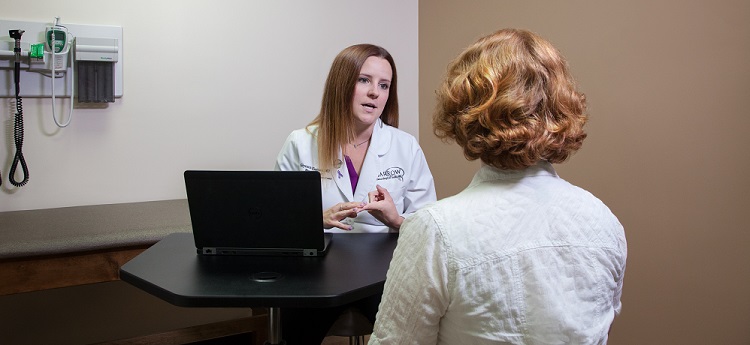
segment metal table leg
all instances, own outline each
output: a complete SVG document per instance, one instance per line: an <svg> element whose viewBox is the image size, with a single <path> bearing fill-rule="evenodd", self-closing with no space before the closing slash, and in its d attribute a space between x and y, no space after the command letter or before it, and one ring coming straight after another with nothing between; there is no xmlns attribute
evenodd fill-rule
<svg viewBox="0 0 750 345"><path fill-rule="evenodd" d="M277 307L270 307L269 310L269 329L268 340L265 344L274 345L283 345L287 343L282 339L281 330L281 320L280 316L281 310Z"/></svg>

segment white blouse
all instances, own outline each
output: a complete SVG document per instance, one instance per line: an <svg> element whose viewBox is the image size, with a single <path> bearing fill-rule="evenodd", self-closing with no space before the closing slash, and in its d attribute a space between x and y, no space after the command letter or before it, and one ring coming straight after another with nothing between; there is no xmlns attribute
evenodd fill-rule
<svg viewBox="0 0 750 345"><path fill-rule="evenodd" d="M626 241L622 225L604 204L590 193L559 178L550 164L543 162L522 171L506 171L483 165L467 188L459 194L439 201L417 212L402 225L399 241L388 272L383 297L369 344L606 344L611 322L621 309L620 301L627 254Z"/></svg>

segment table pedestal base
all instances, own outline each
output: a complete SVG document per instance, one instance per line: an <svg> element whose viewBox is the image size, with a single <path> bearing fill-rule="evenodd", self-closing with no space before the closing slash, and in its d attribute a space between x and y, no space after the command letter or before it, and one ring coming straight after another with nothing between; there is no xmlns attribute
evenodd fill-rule
<svg viewBox="0 0 750 345"><path fill-rule="evenodd" d="M287 343L282 339L281 328L281 312L280 308L276 307L270 307L269 310L269 328L268 341L264 344L273 345L284 345Z"/></svg>

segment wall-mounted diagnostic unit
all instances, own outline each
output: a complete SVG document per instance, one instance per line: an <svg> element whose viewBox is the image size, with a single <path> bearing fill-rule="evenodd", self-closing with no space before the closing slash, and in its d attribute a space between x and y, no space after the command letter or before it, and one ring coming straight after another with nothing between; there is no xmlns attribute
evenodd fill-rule
<svg viewBox="0 0 750 345"><path fill-rule="evenodd" d="M51 115L58 127L68 127L72 118L74 103L110 103L123 94L122 28L117 26L82 25L76 24L62 24L57 16L51 23L0 20L0 86L0 98L14 98L14 111L13 140L16 150L9 174L9 181L15 186L20 187L26 184L29 178L28 169L22 153L23 137L23 113L22 98L27 97L51 97ZM59 121L64 115L56 115L56 101L57 97L69 99L69 109L66 121ZM21 168L20 173L15 172L17 167ZM21 181L17 180L18 175L22 176Z"/></svg>
<svg viewBox="0 0 750 345"><path fill-rule="evenodd" d="M10 30L24 30L21 41L20 68L21 97L52 97L55 88L55 97L77 97L77 102L112 102L123 95L123 72L122 26L89 25L61 23L56 17L52 23L0 20L0 85L12 85L15 58L14 49L15 40L8 34ZM13 88L0 88L0 97L13 98L15 94ZM50 46L54 41L54 49Z"/></svg>

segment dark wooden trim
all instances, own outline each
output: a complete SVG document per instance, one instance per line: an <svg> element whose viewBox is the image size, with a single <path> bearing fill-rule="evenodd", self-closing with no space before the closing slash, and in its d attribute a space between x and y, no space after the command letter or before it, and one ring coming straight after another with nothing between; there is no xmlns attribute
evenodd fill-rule
<svg viewBox="0 0 750 345"><path fill-rule="evenodd" d="M124 264L152 245L151 244L95 251L46 256L30 257L0 260L0 296L49 289L95 283L119 280L119 268Z"/></svg>
<svg viewBox="0 0 750 345"><path fill-rule="evenodd" d="M99 344L118 345L126 345L181 344L185 344L200 341L215 339L228 336L246 333L250 333L252 339L249 344L262 344L267 340L268 334L268 314L260 314L248 317L213 323L189 327L161 333L119 340L104 342ZM261 313L264 309L258 309Z"/></svg>

